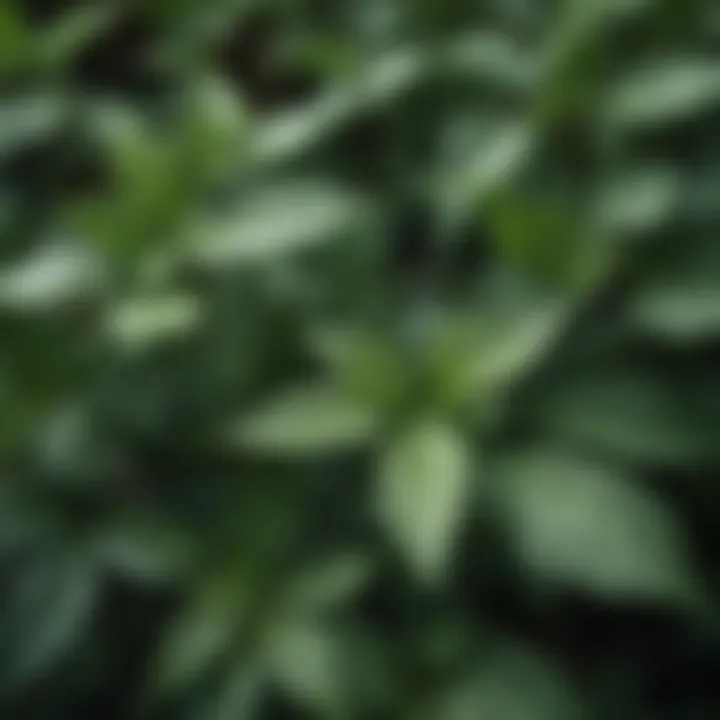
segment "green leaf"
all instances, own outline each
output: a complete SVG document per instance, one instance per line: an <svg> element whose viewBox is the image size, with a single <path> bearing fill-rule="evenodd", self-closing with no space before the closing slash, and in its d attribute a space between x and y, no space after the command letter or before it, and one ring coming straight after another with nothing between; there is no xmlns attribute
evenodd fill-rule
<svg viewBox="0 0 720 720"><path fill-rule="evenodd" d="M610 93L605 106L605 120L613 125L627 128L660 126L689 118L720 103L720 62L710 57L680 57L670 58L664 57L655 64L643 67L627 76Z"/></svg>
<svg viewBox="0 0 720 720"><path fill-rule="evenodd" d="M343 392L331 386L320 385L294 389L268 401L255 412L242 419L238 425L229 431L227 439L250 449L269 454L313 455L346 450L365 443L372 438L378 426L379 418L373 409L357 402Z"/></svg>
<svg viewBox="0 0 720 720"><path fill-rule="evenodd" d="M85 46L98 36L116 20L117 9L110 6L90 6L72 9L65 13L50 27L41 31L35 39L36 45L36 57L43 67L54 71L72 62Z"/></svg>
<svg viewBox="0 0 720 720"><path fill-rule="evenodd" d="M45 312L56 309L66 303L97 294L102 289L103 271L101 264L78 244L61 242L50 244L40 248L29 255L22 261L4 270L0 270L0 306L23 312Z"/></svg>
<svg viewBox="0 0 720 720"><path fill-rule="evenodd" d="M438 198L441 212L450 219L457 218L486 199L492 193L505 186L528 162L535 148L537 139L535 128L526 122L510 120L504 123L493 133L482 141L479 148L467 154L458 166L449 170L434 190Z"/></svg>
<svg viewBox="0 0 720 720"><path fill-rule="evenodd" d="M609 181L607 189L603 190L598 197L596 212L602 227L614 237L636 236L656 231L673 218L678 208L682 188L681 179L674 170L664 167L647 167Z"/></svg>
<svg viewBox="0 0 720 720"><path fill-rule="evenodd" d="M586 48L599 38L603 37L611 26L652 6L650 0L565 0L560 6L556 21L547 35L541 57L543 67L548 76L552 77L564 68L578 62Z"/></svg>
<svg viewBox="0 0 720 720"><path fill-rule="evenodd" d="M407 388L407 374L398 353L386 339L378 334L348 327L337 327L324 326L310 330L308 343L313 353L327 365L339 383L352 395L371 404L389 408L400 400Z"/></svg>
<svg viewBox="0 0 720 720"><path fill-rule="evenodd" d="M5 646L12 654L8 677L13 684L23 684L33 682L67 658L76 650L92 622L98 586L94 568L80 557L52 557L47 560L29 567L20 576L18 584L10 594L10 605L6 620L10 625L9 632L10 641Z"/></svg>
<svg viewBox="0 0 720 720"><path fill-rule="evenodd" d="M672 513L640 485L600 466L552 451L529 451L501 464L496 476L496 485L516 552L527 569L541 579L557 584L574 586L611 598L624 597L683 603L696 600L697 587L685 538Z"/></svg>
<svg viewBox="0 0 720 720"><path fill-rule="evenodd" d="M249 666L243 663L230 671L222 682L221 689L211 700L203 704L199 712L192 715L192 720L248 720L257 716L262 702L265 679L262 669L257 666Z"/></svg>
<svg viewBox="0 0 720 720"><path fill-rule="evenodd" d="M289 161L320 144L359 113L374 109L396 99L416 84L426 69L427 64L423 52L413 47L390 51L358 70L355 76L345 84L328 89L319 99L306 103L298 109L283 111L265 120L258 130L253 149L253 160L260 164L276 164Z"/></svg>
<svg viewBox="0 0 720 720"><path fill-rule="evenodd" d="M250 122L243 99L236 88L230 85L222 76L204 75L187 89L184 121L183 150L191 153L192 159L201 175L215 181L236 170L246 154Z"/></svg>
<svg viewBox="0 0 720 720"><path fill-rule="evenodd" d="M506 720L579 720L586 717L585 709L570 685L550 659L518 644L507 642L491 649L490 656L473 668L468 678L462 680L442 703L437 715L447 720L473 720L478 717L499 718Z"/></svg>
<svg viewBox="0 0 720 720"><path fill-rule="evenodd" d="M192 233L193 240L189 250L194 261L203 268L214 269L238 263L261 263L273 260L332 241L356 227L362 218L361 206L357 197L334 185L309 181L289 183L253 194L232 216L202 219Z"/></svg>
<svg viewBox="0 0 720 720"><path fill-rule="evenodd" d="M172 623L162 639L151 674L150 689L152 694L167 695L190 690L232 646L236 639L238 630L244 619L245 607L240 597L236 597L224 587L213 585L202 589L189 602Z"/></svg>
<svg viewBox="0 0 720 720"><path fill-rule="evenodd" d="M174 294L152 297L142 297L125 300L111 307L106 316L105 324L109 336L121 346L131 350L137 350L170 340L185 337L198 327L202 318L202 305L195 295L181 294Z"/></svg>
<svg viewBox="0 0 720 720"><path fill-rule="evenodd" d="M520 380L548 355L564 330L569 317L565 303L537 301L522 307L520 312L501 312L496 315L472 318L454 329L449 322L438 345L438 358L436 362L441 400L446 406L454 408L487 398L488 394L501 390Z"/></svg>
<svg viewBox="0 0 720 720"><path fill-rule="evenodd" d="M638 326L651 333L673 340L694 342L720 336L720 279L703 283L690 279L686 281L671 285L661 284L645 288L635 299L631 307L631 313Z"/></svg>
<svg viewBox="0 0 720 720"><path fill-rule="evenodd" d="M343 91L333 90L326 95L297 109L283 111L265 120L256 133L251 150L251 156L255 163L268 165L277 164L291 159L314 147L351 117L354 104L353 98Z"/></svg>
<svg viewBox="0 0 720 720"><path fill-rule="evenodd" d="M0 107L0 160L13 152L21 150L34 143L45 141L57 131L67 116L67 104L63 98L53 94L46 93L5 101Z"/></svg>
<svg viewBox="0 0 720 720"><path fill-rule="evenodd" d="M720 335L720 255L716 240L712 239L697 246L690 242L679 257L675 257L648 280L639 286L636 294L630 301L630 315L638 327L652 334L672 341L691 342L714 339Z"/></svg>
<svg viewBox="0 0 720 720"><path fill-rule="evenodd" d="M671 386L648 373L644 374L608 369L567 376L545 388L534 416L536 422L546 433L584 448L605 453L608 457L659 465L682 465L708 462L717 457L716 444L709 427L684 403L682 395Z"/></svg>
<svg viewBox="0 0 720 720"><path fill-rule="evenodd" d="M101 532L96 541L96 551L102 564L112 572L133 582L142 584L169 583L185 578L190 562L194 557L193 548L187 537L173 528L167 526L159 518L132 516L111 523Z"/></svg>
<svg viewBox="0 0 720 720"><path fill-rule="evenodd" d="M293 697L311 706L323 716L327 713L332 717L337 717L344 707L345 680L341 662L341 648L337 634L315 624L282 621L273 627L266 641L264 653L272 675Z"/></svg>
<svg viewBox="0 0 720 720"><path fill-rule="evenodd" d="M391 442L380 460L376 491L377 511L384 527L414 572L425 582L435 582L446 574L469 495L472 468L469 450L460 436L451 428L441 422L430 420L419 420Z"/></svg>
<svg viewBox="0 0 720 720"><path fill-rule="evenodd" d="M362 590L372 576L373 566L368 558L357 554L349 554L339 556L304 572L290 583L285 593L288 605L288 610L294 614L317 614L350 601Z"/></svg>
<svg viewBox="0 0 720 720"><path fill-rule="evenodd" d="M474 79L495 82L501 87L506 88L510 87L525 90L529 89L537 79L537 66L532 57L522 49L521 45L510 38L495 32L482 31L476 32L471 31L458 36L441 48L438 61L440 66L450 74L468 76Z"/></svg>
<svg viewBox="0 0 720 720"><path fill-rule="evenodd" d="M152 185L162 179L167 170L168 136L157 133L146 115L131 105L109 100L91 107L92 131L102 146L113 177L121 191L128 196L143 193L151 194Z"/></svg>

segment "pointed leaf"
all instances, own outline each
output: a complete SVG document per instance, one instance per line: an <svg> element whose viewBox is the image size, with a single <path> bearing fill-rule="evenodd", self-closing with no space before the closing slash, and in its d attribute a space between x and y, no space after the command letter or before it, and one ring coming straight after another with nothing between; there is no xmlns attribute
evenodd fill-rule
<svg viewBox="0 0 720 720"><path fill-rule="evenodd" d="M257 411L244 419L228 433L228 439L248 448L265 453L303 455L342 451L366 442L374 435L379 419L374 409L358 403L341 391L331 386L311 386L291 390L269 401Z"/></svg>
<svg viewBox="0 0 720 720"><path fill-rule="evenodd" d="M366 556L349 554L340 556L304 572L290 584L285 593L288 599L289 612L316 614L350 601L364 588L372 574L373 566Z"/></svg>
<svg viewBox="0 0 720 720"><path fill-rule="evenodd" d="M222 588L212 587L201 590L187 605L173 622L163 638L153 668L150 689L152 693L166 694L187 691L209 671L213 665L232 645L236 638L237 631L242 622L245 609L241 600L233 597Z"/></svg>
<svg viewBox="0 0 720 720"><path fill-rule="evenodd" d="M720 62L712 58L696 57L663 59L656 64L639 69L626 78L611 93L606 105L606 119L612 124L624 127L648 127L683 120L720 103Z"/></svg>
<svg viewBox="0 0 720 720"><path fill-rule="evenodd" d="M26 257L24 261L0 271L0 306L22 311L41 312L56 308L62 304L94 294L102 287L102 269L97 259L92 257L81 247L73 243L58 243L43 247Z"/></svg>
<svg viewBox="0 0 720 720"><path fill-rule="evenodd" d="M271 673L291 696L308 705L323 715L328 713L334 718L343 707L345 691L341 660L341 647L336 634L314 624L294 622L281 622L271 631L265 651Z"/></svg>
<svg viewBox="0 0 720 720"><path fill-rule="evenodd" d="M469 451L464 442L452 429L439 421L418 421L392 442L381 459L377 481L377 507L381 522L412 568L422 580L430 582L438 580L445 574L463 516L468 495L471 469Z"/></svg>
<svg viewBox="0 0 720 720"><path fill-rule="evenodd" d="M256 193L233 216L204 218L194 230L190 252L195 262L202 267L210 269L222 268L226 264L266 262L323 244L335 239L357 226L362 217L361 207L357 198L337 186L314 183L294 183Z"/></svg>
<svg viewBox="0 0 720 720"><path fill-rule="evenodd" d="M444 352L447 356L441 364L443 375L440 379L443 398L453 407L481 399L489 393L506 388L509 384L518 381L548 354L561 335L569 318L567 307L558 303L537 303L519 315L513 314L499 322L483 322L482 318L469 322L459 343L451 342Z"/></svg>
<svg viewBox="0 0 720 720"><path fill-rule="evenodd" d="M678 208L682 186L681 179L675 171L662 167L647 167L633 172L623 177L614 178L610 181L607 189L600 193L596 211L602 228L616 236L637 235L656 231L673 217Z"/></svg>
<svg viewBox="0 0 720 720"><path fill-rule="evenodd" d="M502 464L497 476L497 490L502 500L515 548L525 566L539 577L555 583L572 585L609 597L631 597L684 603L696 599L697 583L692 571L686 540L671 512L641 486L599 466L557 453L532 451Z"/></svg>
<svg viewBox="0 0 720 720"><path fill-rule="evenodd" d="M436 189L439 195L441 211L451 220L460 217L467 211L483 201L492 193L512 179L517 172L525 166L534 150L536 142L535 128L524 122L508 121L482 142L480 147L474 152L467 154L460 166L451 170Z"/></svg>
<svg viewBox="0 0 720 720"><path fill-rule="evenodd" d="M192 295L174 294L154 297L142 297L125 300L111 308L107 315L106 322L107 331L117 343L131 350L142 349L168 340L186 336L196 328L201 320L202 310L199 299Z"/></svg>

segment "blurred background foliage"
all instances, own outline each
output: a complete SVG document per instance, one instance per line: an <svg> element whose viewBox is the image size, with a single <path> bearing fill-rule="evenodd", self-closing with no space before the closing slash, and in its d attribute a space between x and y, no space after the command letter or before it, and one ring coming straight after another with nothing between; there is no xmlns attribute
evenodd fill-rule
<svg viewBox="0 0 720 720"><path fill-rule="evenodd" d="M720 471L720 5L714 0L152 0L86 4L65 0L0 1L0 711L7 720L117 719L528 720L708 720L720 714L719 560Z"/></svg>

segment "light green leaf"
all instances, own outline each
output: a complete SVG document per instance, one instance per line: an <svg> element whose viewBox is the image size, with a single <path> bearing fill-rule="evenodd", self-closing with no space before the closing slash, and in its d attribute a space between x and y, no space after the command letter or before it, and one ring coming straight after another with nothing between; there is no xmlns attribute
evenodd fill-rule
<svg viewBox="0 0 720 720"><path fill-rule="evenodd" d="M664 601L690 602L695 599L697 588L684 536L671 513L638 483L634 483L604 468L563 454L546 451L530 451L503 463L497 473L497 487L516 552L527 569L538 577L551 582L579 587L607 597L632 597Z"/></svg>
<svg viewBox="0 0 720 720"><path fill-rule="evenodd" d="M377 428L379 419L374 409L358 403L341 391L330 386L311 386L291 390L269 401L256 412L241 420L239 424L228 433L228 439L248 448L270 454L308 455L346 450L369 441Z"/></svg>
<svg viewBox="0 0 720 720"><path fill-rule="evenodd" d="M547 387L536 410L535 421L545 432L581 447L605 453L608 457L661 465L681 465L707 462L717 456L716 444L708 426L684 404L682 396L669 385L654 378L648 374L607 370L570 375Z"/></svg>
<svg viewBox="0 0 720 720"><path fill-rule="evenodd" d="M302 702L308 704L323 714L328 713L335 718L342 708L345 691L340 649L337 635L322 627L310 623L288 622L281 621L270 631L264 652L272 676L293 696Z"/></svg>
<svg viewBox="0 0 720 720"><path fill-rule="evenodd" d="M152 297L142 297L125 300L110 308L105 321L107 331L111 338L127 349L136 350L169 340L185 337L198 327L202 318L202 309L200 301L196 296L184 294L174 294Z"/></svg>
<svg viewBox="0 0 720 720"><path fill-rule="evenodd" d="M33 143L45 140L60 127L67 116L67 105L61 96L50 94L43 94L12 100L6 100L0 106L0 159L14 151L21 150Z"/></svg>
<svg viewBox="0 0 720 720"><path fill-rule="evenodd" d="M351 115L355 104L353 99L346 91L332 90L326 95L297 109L283 111L265 120L257 131L251 150L253 160L260 164L271 164L283 162L303 153L327 137L329 133L345 122Z"/></svg>
<svg viewBox="0 0 720 720"><path fill-rule="evenodd" d="M191 115L198 123L198 129L225 141L240 140L248 124L247 112L238 89L234 87L221 76L205 75L193 86L189 90L188 104Z"/></svg>
<svg viewBox="0 0 720 720"><path fill-rule="evenodd" d="M568 308L562 303L537 302L527 306L523 312L505 313L500 317L480 317L464 322L453 339L455 331L451 324L446 325L444 342L438 344L439 357L437 363L439 374L438 380L442 402L450 407L468 404L498 390L503 390L520 379L546 357L561 335L569 318Z"/></svg>
<svg viewBox="0 0 720 720"><path fill-rule="evenodd" d="M638 326L656 335L679 341L696 341L720 336L720 277L713 282L700 283L696 281L672 285L661 284L644 289L634 300L631 311L632 315Z"/></svg>
<svg viewBox="0 0 720 720"><path fill-rule="evenodd" d="M418 81L427 67L426 59L419 49L411 47L392 51L370 62L344 85L329 88L320 98L295 109L281 112L266 119L259 127L252 151L254 161L261 164L272 164L289 161L323 142L352 118L356 113L378 107L404 93Z"/></svg>
<svg viewBox="0 0 720 720"><path fill-rule="evenodd" d="M356 94L356 109L362 109L366 107L373 108L398 99L400 95L413 87L427 70L429 66L427 57L422 48L414 47L406 47L387 52L385 55L373 61L360 73L353 90Z"/></svg>
<svg viewBox="0 0 720 720"><path fill-rule="evenodd" d="M664 58L655 64L644 67L624 78L610 94L605 105L605 119L613 125L630 128L656 126L683 120L720 103L720 63L712 58Z"/></svg>
<svg viewBox="0 0 720 720"><path fill-rule="evenodd" d="M609 183L607 189L600 193L596 210L601 227L614 236L636 235L656 231L673 218L679 207L680 193L682 188L681 179L676 172L668 168L654 167L639 170L620 178L613 178Z"/></svg>
<svg viewBox="0 0 720 720"><path fill-rule="evenodd" d="M493 192L513 179L514 175L529 161L536 144L536 131L528 122L510 120L504 123L490 136L483 139L479 147L464 158L460 166L449 170L435 189L438 194L441 211L453 220L483 201Z"/></svg>
<svg viewBox="0 0 720 720"><path fill-rule="evenodd" d="M377 512L388 533L411 567L423 581L433 582L445 576L454 547L454 542L463 519L466 502L468 498L472 468L468 447L452 428L433 420L417 421L392 441L380 460L376 490Z"/></svg>
<svg viewBox="0 0 720 720"><path fill-rule="evenodd" d="M210 269L221 268L228 264L266 262L334 240L357 226L363 217L362 206L357 197L334 185L310 181L290 183L260 192L251 197L230 217L204 218L194 230L190 254L200 266Z"/></svg>
<svg viewBox="0 0 720 720"><path fill-rule="evenodd" d="M35 251L20 262L0 271L0 307L5 307L24 312L43 312L55 309L68 302L92 296L101 290L104 272L102 265L77 243L60 242L47 245Z"/></svg>
<svg viewBox="0 0 720 720"><path fill-rule="evenodd" d="M451 75L460 74L487 81L494 81L504 88L511 87L522 89L529 89L537 78L538 68L532 57L525 53L520 45L506 36L496 32L481 32L467 32L454 39L441 49L439 57L439 65Z"/></svg>

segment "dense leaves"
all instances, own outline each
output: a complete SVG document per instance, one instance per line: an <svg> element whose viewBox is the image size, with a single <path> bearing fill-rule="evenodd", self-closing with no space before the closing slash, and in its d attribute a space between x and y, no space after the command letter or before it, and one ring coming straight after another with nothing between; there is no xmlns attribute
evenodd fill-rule
<svg viewBox="0 0 720 720"><path fill-rule="evenodd" d="M715 0L336 0L162 0L107 4L3 1L0 16L0 715L15 720L62 718L217 720L269 719L538 720L700 720L719 716L718 523L720 508L720 253L718 200L720 187L720 16Z"/></svg>

